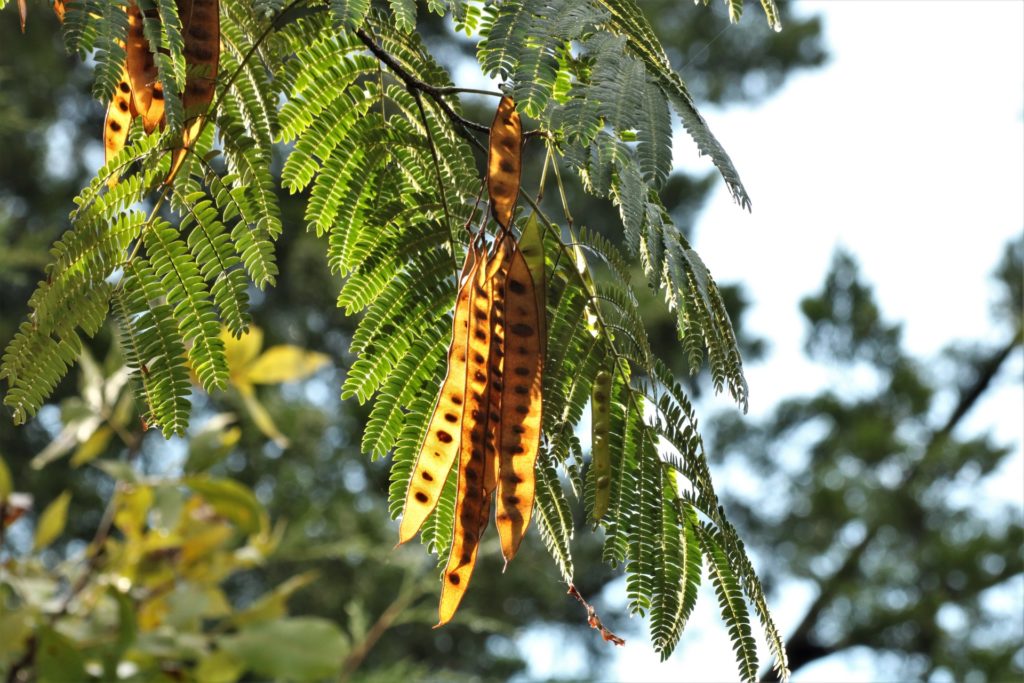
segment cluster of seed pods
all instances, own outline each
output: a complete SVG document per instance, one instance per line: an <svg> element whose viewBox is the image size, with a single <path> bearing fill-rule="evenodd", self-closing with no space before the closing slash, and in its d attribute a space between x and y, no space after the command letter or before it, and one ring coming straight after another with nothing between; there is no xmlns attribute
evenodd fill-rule
<svg viewBox="0 0 1024 683"><path fill-rule="evenodd" d="M131 123L140 116L147 135L165 124L164 90L159 80L154 53L144 32L144 18L157 19L157 9L148 9L144 14L133 0L126 8L128 16L128 34L124 43L125 57L122 71L106 114L103 137L106 163L126 145ZM181 145L173 151L171 166L166 182L173 180L184 160L188 150L198 138L205 113L213 100L219 61L220 43L219 0L177 0L177 7L182 26L186 67L186 81L182 102L186 117ZM59 20L63 23L70 0L54 0L54 10Z"/></svg>
<svg viewBox="0 0 1024 683"><path fill-rule="evenodd" d="M510 229L520 185L522 138L521 121L512 98L502 97L490 130L487 185L492 214L500 228L490 249L483 240L474 239L460 277L446 374L413 470L403 512L398 542L411 540L434 509L452 467L458 461L458 479L452 541L444 574L439 609L439 626L451 620L468 588L482 535L488 523L493 495L496 525L506 563L515 556L531 519L535 486L534 469L540 442L542 411L541 388L545 349L544 296L544 255L535 218L528 221L518 242Z"/></svg>

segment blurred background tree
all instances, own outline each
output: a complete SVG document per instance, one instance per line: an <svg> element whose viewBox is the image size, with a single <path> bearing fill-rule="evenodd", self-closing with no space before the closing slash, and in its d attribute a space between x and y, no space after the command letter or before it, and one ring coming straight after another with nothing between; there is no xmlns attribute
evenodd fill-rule
<svg viewBox="0 0 1024 683"><path fill-rule="evenodd" d="M105 360L91 376L65 380L52 405L24 429L0 418L0 449L15 489L33 494L36 508L5 530L0 550L4 571L50 583L31 619L55 612L85 633L86 613L116 643L77 641L105 668L127 649L153 647L128 678L160 680L203 669L193 636L209 639L225 656L204 666L206 680L228 680L242 660L257 679L276 675L252 644L220 641L249 622L254 643L268 644L289 614L324 621L300 622L296 632L331 643L336 656L324 666L343 677L374 681L431 676L502 679L525 672L529 654L517 648L517 637L530 627L549 626L588 655L581 675L598 678L611 652L589 630L577 604L567 599L535 534L504 576L488 551L457 623L432 632L437 585L433 565L420 548L392 550L395 531L387 515L387 462L371 462L357 451L366 408L337 399L352 325L334 305L338 283L324 264L315 236L303 232L297 203L281 195L286 229L278 245L282 276L275 289L250 293L266 347L284 344L327 355L334 362L306 379L254 388L263 416L238 380L223 396L196 395L196 425L187 440L165 441L118 414L116 400L99 403L100 424L71 434L66 457L39 469L31 463L81 421L90 396L116 376L119 363L109 337L97 338L92 352ZM1006 445L955 429L1020 348L1021 247L1010 247L999 271L1008 293L998 313L1007 337L999 348L958 348L935 371L900 348L899 326L884 322L851 257L839 253L824 289L803 304L810 326L808 353L849 373L871 372L878 386L860 395L831 392L785 403L762 423L735 415L716 419L711 451L727 466L758 475L772 499L734 495L725 503L756 551L769 586L797 578L814 586L819 596L789 641L793 668L855 646L899 653L907 676L924 677L946 670L958 680L973 674L994 680L1021 674L1020 634L996 637L998 613L984 597L1021 573L1019 510L978 510L951 495L957 485L985 477L1012 453ZM10 339L47 257L46 247L63 231L73 195L101 162L102 106L89 97L92 69L64 53L56 23L37 1L25 36L19 36L15 14L0 15L0 58L0 297L0 339ZM729 31L723 7L649 0L642 5L700 105L755 102L777 90L795 70L820 66L826 58L819 19L792 15L783 3L784 32L772 34L751 16ZM233 500L247 510L265 510L270 521L249 527L227 514L228 537L205 548L199 562L220 568L197 585L224 600L179 620L166 620L177 644L146 635L146 621L116 617L125 601L106 585L120 576L144 577L175 567L173 554L142 559L97 552L106 545L203 522L200 502L225 505L199 478L245 486ZM0 670L10 675L30 648L51 647L73 666L86 666L65 632L13 616L11 586L0 584ZM715 180L677 173L664 188L664 201L681 225L694 225ZM597 540L583 533L576 542L578 587L595 595L615 577L599 561ZM435 53L454 68L473 47L423 11L421 29ZM608 208L570 187L577 222L618 236L618 226L607 226ZM63 533L34 551L45 508L71 492ZM765 341L742 336L743 290L732 285L732 314L750 363L763 351ZM675 346L671 324L651 307L652 342ZM175 514L137 503L139 489L182 504ZM115 525L103 511L123 505L134 510ZM624 626L624 616L602 614L614 629ZM89 580L63 604L84 570ZM483 122L491 115L482 107L467 114ZM90 439L104 425L111 432L101 439Z"/></svg>
<svg viewBox="0 0 1024 683"><path fill-rule="evenodd" d="M1008 245L995 274L1002 294L993 307L996 335L952 344L940 360L912 358L902 346L900 325L885 321L851 254L837 251L823 288L800 303L808 325L805 350L813 360L831 366L836 385L816 395L785 400L760 422L726 414L713 422L713 454L732 472L742 471L758 482L741 496L731 488L725 504L754 547L769 584L796 580L811 585L815 597L787 641L793 672L819 659L859 647L893 656L885 667L899 680L1017 680L1024 670L1023 634L1012 607L1024 567L1021 551L1024 532L1019 506L998 500L974 499L964 491L984 489L985 479L1006 465L1016 446L963 429L965 418L999 383L1020 381L1011 374L1013 354L1021 352L1024 303L1024 237Z"/></svg>

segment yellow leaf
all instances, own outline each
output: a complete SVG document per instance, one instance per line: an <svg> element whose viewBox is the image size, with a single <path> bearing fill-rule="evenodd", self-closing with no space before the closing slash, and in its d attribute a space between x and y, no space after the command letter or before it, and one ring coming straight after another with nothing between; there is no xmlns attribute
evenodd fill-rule
<svg viewBox="0 0 1024 683"><path fill-rule="evenodd" d="M259 430L281 448L287 448L290 444L289 440L279 431L270 415L255 396L252 386L251 384L238 385L239 392L243 399L246 408L251 418Z"/></svg>
<svg viewBox="0 0 1024 683"><path fill-rule="evenodd" d="M195 673L198 683L233 683L239 679L245 671L245 663L233 655L222 650L218 650L206 654L201 658Z"/></svg>
<svg viewBox="0 0 1024 683"><path fill-rule="evenodd" d="M181 481L194 492L200 495L204 501L213 507L219 515L233 522L239 529L248 534L257 533L266 527L265 515L262 507L251 490L233 479L217 478L201 475L186 478Z"/></svg>
<svg viewBox="0 0 1024 683"><path fill-rule="evenodd" d="M37 551L49 545L63 533L66 523L69 504L71 499L70 491L64 491L52 502L46 508L41 515L36 529L34 550Z"/></svg>
<svg viewBox="0 0 1024 683"><path fill-rule="evenodd" d="M13 484L11 475L2 457L0 457L0 501L4 501L13 490Z"/></svg>
<svg viewBox="0 0 1024 683"><path fill-rule="evenodd" d="M154 630L162 624L169 610L166 594L162 594L144 601L143 601L139 608L137 617L139 630L144 633Z"/></svg>
<svg viewBox="0 0 1024 683"><path fill-rule="evenodd" d="M246 367L256 358L263 344L263 333L261 329L253 325L250 328L248 333L236 339L225 327L222 331L220 337L225 346L225 355L232 375L244 376Z"/></svg>
<svg viewBox="0 0 1024 683"><path fill-rule="evenodd" d="M95 430L89 437L77 447L71 459L70 463L74 468L90 462L103 453L107 447L114 433L112 429L108 426L104 425Z"/></svg>
<svg viewBox="0 0 1024 683"><path fill-rule="evenodd" d="M136 537L140 535L145 525L147 515L153 503L154 497L153 490L147 486L133 486L124 488L119 491L116 511L114 517L114 524L129 538Z"/></svg>
<svg viewBox="0 0 1024 683"><path fill-rule="evenodd" d="M324 354L316 352L311 352L296 346L288 345L281 345L272 347L266 351L253 363L249 367L246 373L246 378L249 382L259 384L274 384L302 379L309 376L330 362L330 358Z"/></svg>

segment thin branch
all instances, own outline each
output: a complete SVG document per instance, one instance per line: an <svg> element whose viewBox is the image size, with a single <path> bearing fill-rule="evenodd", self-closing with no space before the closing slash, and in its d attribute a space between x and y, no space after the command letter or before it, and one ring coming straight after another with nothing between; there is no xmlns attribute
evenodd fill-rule
<svg viewBox="0 0 1024 683"><path fill-rule="evenodd" d="M465 129L483 132L490 132L487 127L464 118L455 112L443 98L442 89L429 84L415 77L397 61L394 57L379 46L365 30L360 28L355 31L356 35L378 60L387 65L403 82L410 92L423 92L430 96L453 122Z"/></svg>
<svg viewBox="0 0 1024 683"><path fill-rule="evenodd" d="M355 29L355 34L374 55L377 59L387 65L403 82L410 91L417 91L427 94L442 110L448 118L452 121L460 135L465 131L471 130L484 133L489 133L489 127L467 119L456 113L445 99L443 95L461 92L476 92L488 95L496 94L489 91L480 91L448 86L438 87L425 82L417 78L398 62L396 58L382 48L373 39L363 28ZM545 135L544 131L536 130L524 133L523 138Z"/></svg>
<svg viewBox="0 0 1024 683"><path fill-rule="evenodd" d="M356 645L345 659L337 683L346 683L357 670L366 657L387 630L391 628L405 610L417 596L418 592L412 583L407 580L404 584L398 595L385 609L379 616L360 643Z"/></svg>

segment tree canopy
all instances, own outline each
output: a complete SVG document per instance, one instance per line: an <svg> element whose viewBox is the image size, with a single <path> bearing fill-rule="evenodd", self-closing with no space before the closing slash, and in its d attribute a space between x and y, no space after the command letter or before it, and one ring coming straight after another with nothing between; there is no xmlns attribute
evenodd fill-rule
<svg viewBox="0 0 1024 683"><path fill-rule="evenodd" d="M189 87L210 76L210 66L190 58L181 3L138 3L166 104L164 129L149 132L140 124L76 199L71 228L54 244L44 280L28 300L32 310L4 353L5 403L20 422L39 410L76 362L81 362L88 403L68 407L66 423L93 424L92 458L104 450L102 439L123 438L130 464L143 443L135 419L170 436L186 434L198 386L211 394L231 387L254 422L280 443L250 388L261 380L244 367L252 347L251 300L286 277L275 245L285 225L279 187L296 195L309 231L325 239L327 267L344 278L337 300L348 314L363 313L349 345L354 358L343 384L343 396L374 402L362 446L370 457L392 456L391 510L397 514L442 372L458 266L468 247L465 234L481 192L477 135L488 127L464 115L459 90L419 37L415 3L223 2L216 92L207 102L189 101ZM708 128L642 12L630 2L436 3L427 9L452 15L457 27L481 38L477 56L484 73L499 76L528 122L526 153L533 152L540 187L566 197L559 168L574 170L584 190L617 206L625 253L598 232L575 227L568 202L557 222L523 191L543 235L547 348L536 525L570 586L577 574L569 548L574 526L558 471L592 509L597 484L576 435L598 374L610 375L608 434L614 454L608 511L601 515L605 560L626 566L633 612L649 614L657 648L667 656L678 640L706 562L746 679L758 672L746 599L769 634L779 672L785 673L785 652L742 544L718 504L688 394L651 347L630 280L633 260L668 306L691 372L707 362L713 385L745 405L746 392L738 346L722 294L657 193L669 181L672 110L717 168L740 206L751 203L727 155ZM104 468L120 482L89 553L91 567L106 557L113 527L124 537L181 534L175 553L190 547L186 520L212 511L237 545L223 549L241 566L275 547L272 530L248 489L205 472L237 434L212 427L213 453L196 455L179 478L142 480L112 462ZM83 2L65 6L63 37L71 51L96 58L95 97L111 102L124 65L130 4ZM231 615L231 637L209 654L272 676L252 642L338 636L324 623L296 620L281 628ZM80 361L87 340L103 330L109 307L128 372ZM451 531L455 486L449 485L423 539L444 563ZM69 499L62 495L41 516L35 542L43 550L63 525ZM63 634L41 630L31 647L71 653ZM212 544L205 558L219 568L209 579L219 583L232 573ZM144 569L127 557L114 570L147 583ZM216 603L179 624L226 615ZM144 600L175 602L158 584ZM299 579L278 589L278 602L302 585ZM75 455L79 464L91 460L85 441ZM778 25L778 11L767 3L768 24ZM122 642L109 661L138 643ZM69 654L53 661L85 666ZM729 13L737 20L743 4L732 2Z"/></svg>

